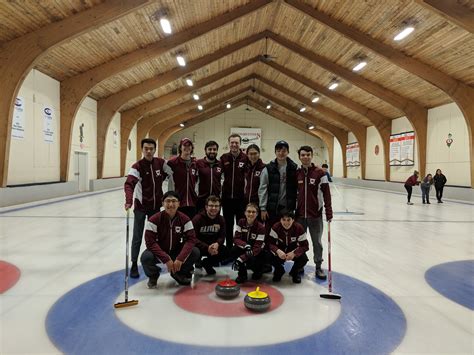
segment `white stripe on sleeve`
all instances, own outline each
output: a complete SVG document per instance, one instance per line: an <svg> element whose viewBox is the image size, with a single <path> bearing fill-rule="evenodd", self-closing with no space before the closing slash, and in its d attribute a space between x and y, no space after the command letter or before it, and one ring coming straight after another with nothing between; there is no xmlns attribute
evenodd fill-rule
<svg viewBox="0 0 474 355"><path fill-rule="evenodd" d="M303 241L307 240L307 236L306 233L304 233L298 237L298 241L302 242Z"/></svg>
<svg viewBox="0 0 474 355"><path fill-rule="evenodd" d="M240 226L238 224L236 227L236 231L240 233L242 232L242 230Z"/></svg>
<svg viewBox="0 0 474 355"><path fill-rule="evenodd" d="M259 234L258 233L257 238L256 240L260 241L264 241L265 238L265 234Z"/></svg>
<svg viewBox="0 0 474 355"><path fill-rule="evenodd" d="M184 226L184 232L186 232L190 230L194 229L192 222L193 221L188 221Z"/></svg>
<svg viewBox="0 0 474 355"><path fill-rule="evenodd" d="M157 233L157 226L153 223L149 221L147 221L146 228L146 230L153 231L151 232Z"/></svg>
<svg viewBox="0 0 474 355"><path fill-rule="evenodd" d="M269 234L270 236L276 239L278 239L278 236L276 232L272 229L271 230Z"/></svg>
<svg viewBox="0 0 474 355"><path fill-rule="evenodd" d="M134 176L135 177L139 179L140 179L140 174L138 170L134 168L131 168L129 171L128 175Z"/></svg>

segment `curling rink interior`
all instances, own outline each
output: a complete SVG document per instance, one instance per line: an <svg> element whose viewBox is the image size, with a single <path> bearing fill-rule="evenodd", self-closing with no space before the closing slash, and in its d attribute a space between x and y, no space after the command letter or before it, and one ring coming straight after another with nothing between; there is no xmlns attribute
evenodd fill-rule
<svg viewBox="0 0 474 355"><path fill-rule="evenodd" d="M334 219L332 226L332 239L334 290L342 295L341 301L320 299L319 294L325 291L326 282L315 282L313 262L308 263L302 284L294 285L286 273L281 283L273 283L268 273L259 284L262 289L271 291L273 306L267 313L253 314L243 308L243 295L257 285L250 282L244 285L238 299L229 301L218 300L214 294L216 279L196 276L193 287L178 286L165 271L159 279L157 289L148 290L142 269L140 279L130 281L130 298L139 300L138 306L115 310L112 304L123 300L123 274L125 239L125 219L122 189L91 193L0 209L0 258L19 269L19 280L0 295L0 354L54 354L58 353L99 354L153 353L160 354L381 354L470 354L474 352L473 205L446 200L444 204L422 205L420 196L413 196L414 206L406 206L406 195L332 184ZM226 266L217 268L217 280L235 276L235 272ZM326 254L327 236L325 223L324 244Z"/></svg>

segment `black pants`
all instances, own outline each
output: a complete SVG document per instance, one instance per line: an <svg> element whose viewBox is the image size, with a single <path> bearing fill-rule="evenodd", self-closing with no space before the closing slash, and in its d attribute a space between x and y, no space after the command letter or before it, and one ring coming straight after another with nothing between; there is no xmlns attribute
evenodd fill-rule
<svg viewBox="0 0 474 355"><path fill-rule="evenodd" d="M299 272L300 268L302 270L309 260L306 253L303 253L302 255L293 259L294 264L290 272L291 275L295 272ZM281 270L286 260L283 260L276 255L272 255L272 265L274 266L275 270L279 269Z"/></svg>
<svg viewBox="0 0 474 355"><path fill-rule="evenodd" d="M263 249L257 256L253 256L247 259L243 266L239 270L239 274L246 273L248 268L254 272L254 273L261 274L265 263L268 262L269 257L267 251ZM231 250L231 256L234 260L241 256L244 252L243 249L237 246L233 246Z"/></svg>
<svg viewBox="0 0 474 355"><path fill-rule="evenodd" d="M157 278L160 274L161 268L157 266L158 263L162 263L159 258L147 249L141 254L141 261L145 274L150 278ZM200 252L198 248L193 247L192 251L181 267L180 271L178 273L187 276L185 277L190 277L192 270L193 272L195 262L199 259ZM179 254L180 250L175 252L171 252L170 255L171 259L174 261Z"/></svg>
<svg viewBox="0 0 474 355"><path fill-rule="evenodd" d="M438 201L441 201L442 199L443 192L444 186L440 186L440 187L435 186L436 192L436 197Z"/></svg>
<svg viewBox="0 0 474 355"><path fill-rule="evenodd" d="M178 210L186 215L192 220L193 218L196 214L196 207L187 206L185 207L179 207Z"/></svg>
<svg viewBox="0 0 474 355"><path fill-rule="evenodd" d="M406 190L408 194L408 201L409 203L411 198L412 192L412 186L406 185L404 185Z"/></svg>
<svg viewBox="0 0 474 355"><path fill-rule="evenodd" d="M138 210L134 210L134 219L133 234L131 246L131 262L137 262L138 258L143 237L144 227L146 217L150 217L160 211L158 210L147 211L145 212Z"/></svg>
<svg viewBox="0 0 474 355"><path fill-rule="evenodd" d="M243 199L222 199L223 214L226 225L226 245L229 250L231 249L233 245L234 227L234 223L237 223L240 219L244 218L245 203ZM233 220L235 216L235 221Z"/></svg>
<svg viewBox="0 0 474 355"><path fill-rule="evenodd" d="M202 257L207 257L207 263L212 266L217 266L220 262L225 260L229 258L229 252L227 248L223 245L220 245L218 249L218 254L216 255L210 255L208 251L209 250L200 249L200 259L204 258Z"/></svg>

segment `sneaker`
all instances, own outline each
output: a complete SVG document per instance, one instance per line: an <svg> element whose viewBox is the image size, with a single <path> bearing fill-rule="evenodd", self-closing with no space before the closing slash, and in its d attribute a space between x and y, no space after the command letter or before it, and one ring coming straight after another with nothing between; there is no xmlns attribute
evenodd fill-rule
<svg viewBox="0 0 474 355"><path fill-rule="evenodd" d="M157 283L159 276L158 276L155 278L150 277L147 283L147 287L150 289L157 288Z"/></svg>
<svg viewBox="0 0 474 355"><path fill-rule="evenodd" d="M424 200L422 203L423 204L425 204Z"/></svg>
<svg viewBox="0 0 474 355"><path fill-rule="evenodd" d="M316 269L316 273L315 274L316 278L320 279L321 280L326 280L327 278L327 277L323 270L319 268L320 269Z"/></svg>
<svg viewBox="0 0 474 355"><path fill-rule="evenodd" d="M293 283L297 283L297 284L301 283L301 276L297 273L296 273L292 275L292 279Z"/></svg>
<svg viewBox="0 0 474 355"><path fill-rule="evenodd" d="M413 205L415 203L409 202L407 202L407 205Z"/></svg>
<svg viewBox="0 0 474 355"><path fill-rule="evenodd" d="M443 203L442 199L441 201L440 199L439 203Z"/></svg>
<svg viewBox="0 0 474 355"><path fill-rule="evenodd" d="M273 275L273 279L271 279L275 282L277 282L281 281L281 279L285 272L283 267L280 268L276 267Z"/></svg>
<svg viewBox="0 0 474 355"><path fill-rule="evenodd" d="M240 284L244 283L248 280L248 276L247 271L246 269L245 272L240 272L239 271L238 276L235 280L236 283Z"/></svg>
<svg viewBox="0 0 474 355"><path fill-rule="evenodd" d="M431 204L428 200L427 204Z"/></svg>
<svg viewBox="0 0 474 355"><path fill-rule="evenodd" d="M254 272L252 275L252 280L260 280L262 277L262 273L260 272Z"/></svg>
<svg viewBox="0 0 474 355"><path fill-rule="evenodd" d="M170 275L178 284L182 285L187 286L191 284L191 278L187 278L186 276L181 273L177 272L179 273L171 273Z"/></svg>
<svg viewBox="0 0 474 355"><path fill-rule="evenodd" d="M137 262L132 262L132 265L130 271L130 277L133 278L139 278L140 275L139 275Z"/></svg>

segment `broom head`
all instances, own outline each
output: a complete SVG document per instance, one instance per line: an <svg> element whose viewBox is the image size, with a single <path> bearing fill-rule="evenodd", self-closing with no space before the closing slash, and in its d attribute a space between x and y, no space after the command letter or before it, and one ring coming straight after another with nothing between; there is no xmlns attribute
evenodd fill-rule
<svg viewBox="0 0 474 355"><path fill-rule="evenodd" d="M114 304L114 308L123 308L138 305L138 300L128 300L130 301L121 302Z"/></svg>
<svg viewBox="0 0 474 355"><path fill-rule="evenodd" d="M322 294L320 294L321 299L322 298L329 299L333 299L338 300L342 298L342 296L338 294L330 292Z"/></svg>

